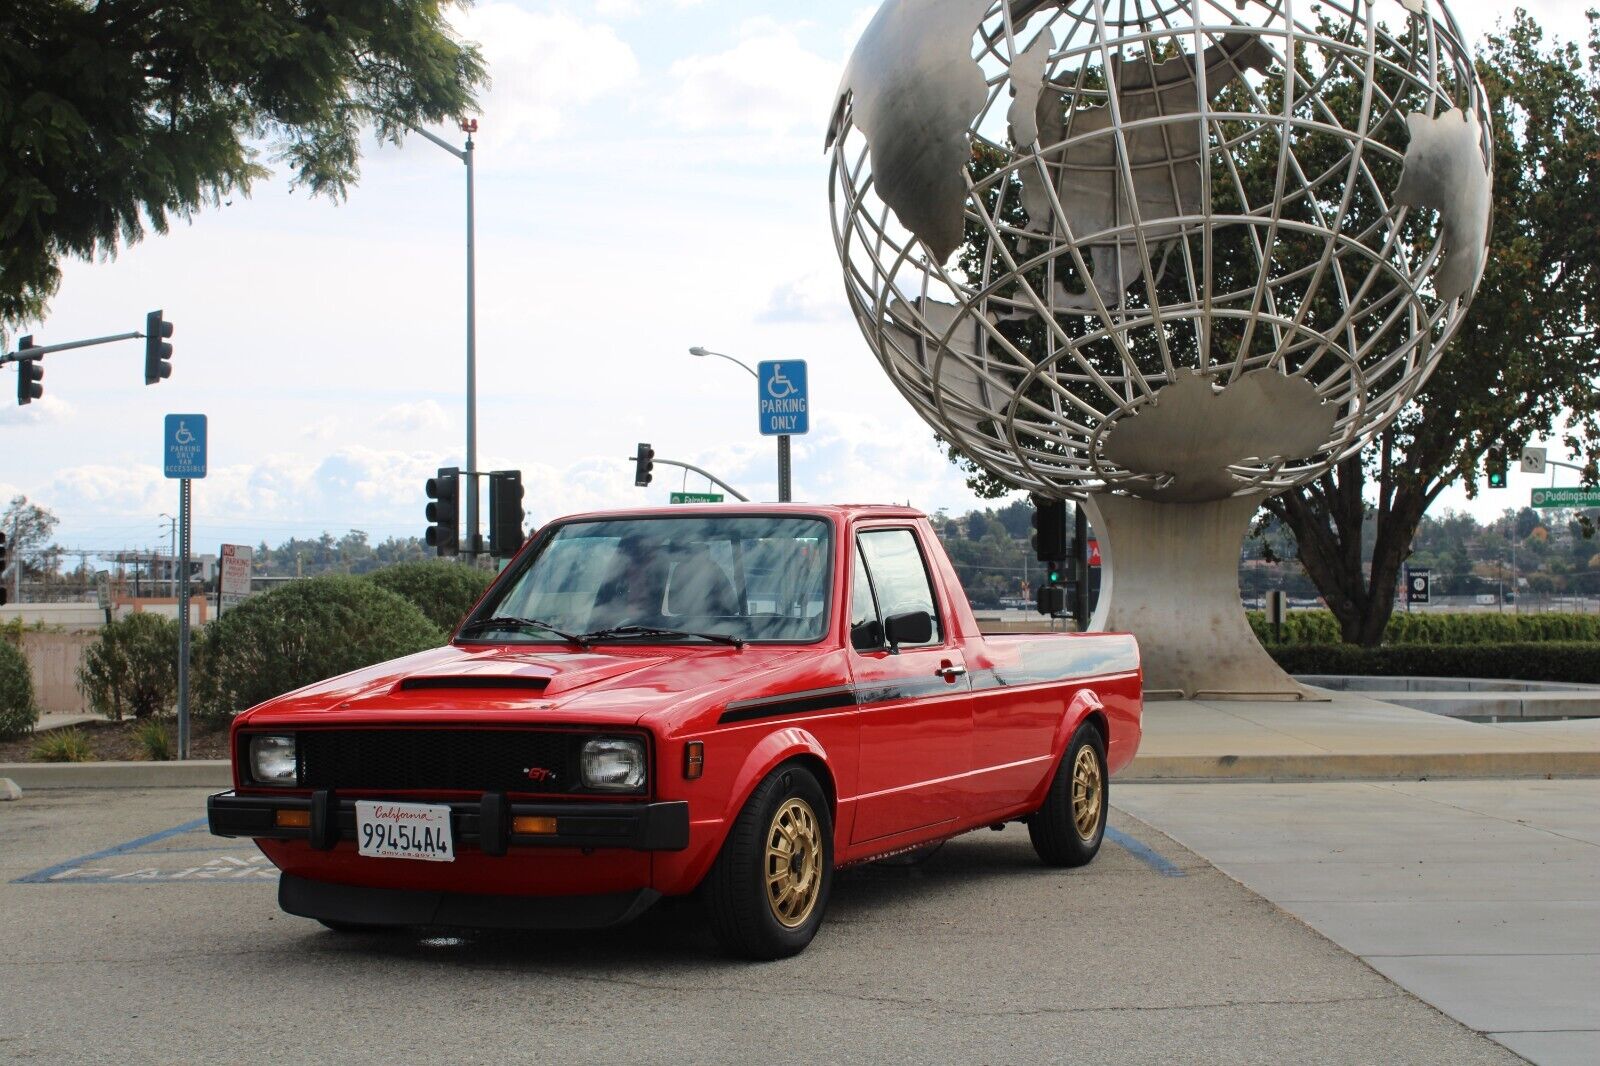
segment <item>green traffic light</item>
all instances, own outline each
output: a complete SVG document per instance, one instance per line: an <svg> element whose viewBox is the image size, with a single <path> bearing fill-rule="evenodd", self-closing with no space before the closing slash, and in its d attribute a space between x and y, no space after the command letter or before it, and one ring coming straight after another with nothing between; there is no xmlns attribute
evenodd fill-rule
<svg viewBox="0 0 1600 1066"><path fill-rule="evenodd" d="M1056 570L1051 570L1049 573L1048 578L1051 583L1058 583L1060 579L1060 573Z"/></svg>

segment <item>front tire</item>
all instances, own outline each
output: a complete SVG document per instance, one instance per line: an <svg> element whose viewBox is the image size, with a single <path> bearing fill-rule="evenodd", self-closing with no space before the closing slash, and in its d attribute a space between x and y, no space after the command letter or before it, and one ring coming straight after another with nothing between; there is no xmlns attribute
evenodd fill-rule
<svg viewBox="0 0 1600 1066"><path fill-rule="evenodd" d="M1075 732L1048 790L1044 804L1028 821L1029 834L1036 853L1047 866L1076 867L1086 865L1095 857L1103 840L1108 810L1108 778L1104 738L1093 724L1085 721Z"/></svg>
<svg viewBox="0 0 1600 1066"><path fill-rule="evenodd" d="M826 797L814 774L791 763L775 769L755 789L734 824L705 883L705 900L711 929L727 952L756 961L790 957L805 949L819 929L830 893L833 873L833 831Z"/></svg>

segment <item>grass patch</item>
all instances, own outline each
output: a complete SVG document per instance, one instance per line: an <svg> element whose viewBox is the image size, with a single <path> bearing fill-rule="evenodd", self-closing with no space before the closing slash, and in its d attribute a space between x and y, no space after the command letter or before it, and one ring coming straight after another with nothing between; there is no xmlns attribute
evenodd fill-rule
<svg viewBox="0 0 1600 1066"><path fill-rule="evenodd" d="M165 720L160 716L152 716L140 722L136 729L136 737L147 758L153 761L170 761L173 757L173 744Z"/></svg>
<svg viewBox="0 0 1600 1066"><path fill-rule="evenodd" d="M90 739L82 730L73 727L46 732L38 737L31 751L32 761L57 763L90 761L95 757Z"/></svg>

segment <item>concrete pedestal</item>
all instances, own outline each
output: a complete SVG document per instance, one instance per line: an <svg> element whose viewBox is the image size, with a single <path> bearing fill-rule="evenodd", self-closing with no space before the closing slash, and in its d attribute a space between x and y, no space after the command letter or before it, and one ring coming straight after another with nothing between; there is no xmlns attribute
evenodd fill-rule
<svg viewBox="0 0 1600 1066"><path fill-rule="evenodd" d="M1148 698L1315 700L1325 698L1291 679L1264 650L1250 628L1240 602L1237 574L1242 541L1263 496L1251 495L1198 503L1160 502L1131 497L1095 495L1083 502L1097 534L1102 558L1102 586L1090 630L1128 631L1138 636Z"/></svg>

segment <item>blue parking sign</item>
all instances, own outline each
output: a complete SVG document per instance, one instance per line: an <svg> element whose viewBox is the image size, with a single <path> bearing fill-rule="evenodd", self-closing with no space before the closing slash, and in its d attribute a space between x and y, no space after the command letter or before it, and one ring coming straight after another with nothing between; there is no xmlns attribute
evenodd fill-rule
<svg viewBox="0 0 1600 1066"><path fill-rule="evenodd" d="M763 361L758 364L758 404L760 431L763 435L795 435L807 433L809 428L809 405L806 362L802 360L784 360L780 361Z"/></svg>
<svg viewBox="0 0 1600 1066"><path fill-rule="evenodd" d="M206 440L207 416L203 414L170 414L165 416L164 437L164 475L170 479L204 479L207 471L207 444Z"/></svg>

